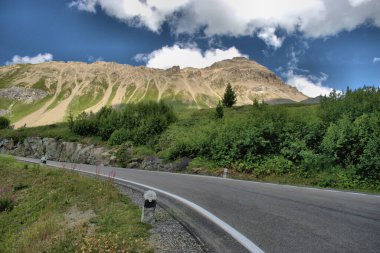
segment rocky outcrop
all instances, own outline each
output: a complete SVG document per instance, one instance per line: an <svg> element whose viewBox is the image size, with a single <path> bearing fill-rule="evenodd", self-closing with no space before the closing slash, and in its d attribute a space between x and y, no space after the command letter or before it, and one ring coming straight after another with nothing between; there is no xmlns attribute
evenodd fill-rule
<svg viewBox="0 0 380 253"><path fill-rule="evenodd" d="M68 142L61 140L57 140L53 138L31 137L27 137L21 141L17 142L12 139L0 138L0 154L5 154L17 156L34 158L39 159L44 156L49 160L64 162L69 162L95 165L96 164L101 164L105 166L118 166L119 158L130 161L126 165L127 168L132 168L157 171L179 172L185 170L192 159L185 157L175 162L167 163L162 159L152 156L148 156L144 158L135 158L131 157L131 154L126 153L124 158L120 157L116 157L117 152L117 148L110 148L98 146L91 144L84 144L77 142Z"/></svg>
<svg viewBox="0 0 380 253"><path fill-rule="evenodd" d="M1 109L0 110L0 116L3 116L9 113L11 112L9 110Z"/></svg>
<svg viewBox="0 0 380 253"><path fill-rule="evenodd" d="M149 156L142 159L140 158L132 158L127 166L129 168L136 168L145 170L160 171L177 172L185 170L188 166L191 160L190 158L185 157L177 161L169 163L165 163L164 160L153 156Z"/></svg>
<svg viewBox="0 0 380 253"><path fill-rule="evenodd" d="M19 87L12 87L10 88L0 89L0 97L4 97L10 99L18 100L23 102L26 103L31 103L36 100L38 100L43 98L48 95L45 91L38 89L27 88Z"/></svg>
<svg viewBox="0 0 380 253"><path fill-rule="evenodd" d="M66 162L70 162L90 164L116 165L116 157L113 155L115 151L104 147L98 147L94 145L87 145L76 142L66 142L52 138L28 137L17 143L12 139L0 139L0 153L5 154L34 158L40 158L45 155L50 160Z"/></svg>

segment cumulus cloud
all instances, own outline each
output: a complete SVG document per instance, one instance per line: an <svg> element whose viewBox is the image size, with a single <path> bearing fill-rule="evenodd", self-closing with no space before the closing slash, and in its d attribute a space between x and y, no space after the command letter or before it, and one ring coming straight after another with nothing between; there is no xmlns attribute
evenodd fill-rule
<svg viewBox="0 0 380 253"><path fill-rule="evenodd" d="M171 15L182 6L188 2L188 0L75 0L68 5L71 7L75 7L82 11L88 11L86 12L96 13L96 7L98 6L108 15L116 18L133 26L144 26L155 32L159 31L163 22L167 19L168 15Z"/></svg>
<svg viewBox="0 0 380 253"><path fill-rule="evenodd" d="M235 57L244 57L248 58L248 56L242 54L234 47L227 49L210 49L203 52L199 48L194 45L187 45L185 46L176 44L172 46L166 46L154 51L149 54L138 54L133 58L137 61L141 61L146 63L146 66L156 68L165 69L169 68L173 66L179 66L183 68L187 67L202 68L209 66L218 61L226 59L231 59Z"/></svg>
<svg viewBox="0 0 380 253"><path fill-rule="evenodd" d="M271 46L281 46L281 39L275 36L275 29L281 29L289 33L296 31L303 33L307 37L316 38L334 35L345 30L350 31L362 24L367 23L380 27L380 1L376 0L270 0L263 1L259 0L206 0L82 0L74 0L69 5L80 10L95 13L98 7L111 16L135 26L144 26L153 31L158 32L165 21L169 24L173 32L177 34L192 34L201 32L210 37L217 35L237 36L261 34L261 38Z"/></svg>
<svg viewBox="0 0 380 253"><path fill-rule="evenodd" d="M380 62L380 57L374 57L373 62L373 63L377 63Z"/></svg>
<svg viewBox="0 0 380 253"><path fill-rule="evenodd" d="M6 65L19 64L25 64L29 63L32 64L36 64L51 61L53 60L53 55L49 53L41 54L41 53L39 54L31 57L29 56L24 56L22 57L18 55L13 56L12 60L8 61L5 63Z"/></svg>
<svg viewBox="0 0 380 253"><path fill-rule="evenodd" d="M272 27L268 27L263 29L258 33L258 37L264 41L267 45L271 46L276 49L282 46L282 45L284 38L279 38L275 33L276 29Z"/></svg>
<svg viewBox="0 0 380 253"><path fill-rule="evenodd" d="M322 73L321 73L320 77L309 75L303 75L295 74L294 70L289 70L285 75L287 79L286 82L290 85L297 88L298 90L304 94L309 97L316 97L320 95L329 95L332 90L334 89L324 86L323 87L323 82L327 80L328 76L326 74Z"/></svg>

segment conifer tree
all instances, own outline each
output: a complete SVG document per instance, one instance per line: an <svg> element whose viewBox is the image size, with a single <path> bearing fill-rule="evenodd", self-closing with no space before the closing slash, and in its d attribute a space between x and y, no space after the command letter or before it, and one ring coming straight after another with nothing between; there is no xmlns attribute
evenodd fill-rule
<svg viewBox="0 0 380 253"><path fill-rule="evenodd" d="M222 102L224 106L228 107L232 107L236 102L237 101L235 92L234 91L230 83L228 83L224 94Z"/></svg>
<svg viewBox="0 0 380 253"><path fill-rule="evenodd" d="M224 114L223 107L221 102L220 100L216 108L215 117L218 119L223 118Z"/></svg>

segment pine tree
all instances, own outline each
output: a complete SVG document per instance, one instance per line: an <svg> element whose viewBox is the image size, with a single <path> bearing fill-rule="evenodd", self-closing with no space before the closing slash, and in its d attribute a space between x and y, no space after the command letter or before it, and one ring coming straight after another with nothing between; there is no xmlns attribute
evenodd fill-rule
<svg viewBox="0 0 380 253"><path fill-rule="evenodd" d="M223 108L221 101L220 100L216 108L215 117L218 119L223 118L224 115Z"/></svg>
<svg viewBox="0 0 380 253"><path fill-rule="evenodd" d="M230 83L228 83L226 88L222 102L224 106L228 107L232 107L236 102L237 101L235 92L234 91Z"/></svg>

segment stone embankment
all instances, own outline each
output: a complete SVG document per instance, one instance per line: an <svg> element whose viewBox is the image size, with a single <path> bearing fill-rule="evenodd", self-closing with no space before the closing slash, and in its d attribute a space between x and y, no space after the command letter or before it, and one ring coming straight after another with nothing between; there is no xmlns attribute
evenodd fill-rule
<svg viewBox="0 0 380 253"><path fill-rule="evenodd" d="M162 171L177 172L185 170L189 164L191 160L185 157L177 161L173 162L167 163L162 159L152 156L134 158L132 153L125 154L126 157L120 157L117 147L113 148L98 146L91 144L83 144L79 142L69 142L52 138L34 137L28 137L18 142L12 139L2 138L0 136L0 153L17 156L35 158L39 159L44 156L51 160L63 162L68 162L97 165L98 164L106 166L119 166L120 159L128 161L124 167L157 171Z"/></svg>
<svg viewBox="0 0 380 253"><path fill-rule="evenodd" d="M94 145L88 145L77 142L68 142L52 138L32 137L26 137L24 140L17 142L12 139L0 139L0 153L18 156L34 158L38 159L45 155L50 160L79 163L91 164L116 165L116 158L113 154L113 150L102 147L98 147Z"/></svg>

